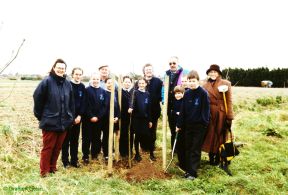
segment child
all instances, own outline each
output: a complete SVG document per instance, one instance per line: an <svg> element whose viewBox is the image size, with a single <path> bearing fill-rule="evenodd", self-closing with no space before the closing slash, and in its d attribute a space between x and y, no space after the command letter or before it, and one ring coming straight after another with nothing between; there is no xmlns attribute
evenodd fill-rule
<svg viewBox="0 0 288 195"><path fill-rule="evenodd" d="M200 164L201 156L201 149L207 128L209 122L210 110L210 104L207 92L203 88L199 86L199 77L197 71L191 71L188 75L188 81L191 88L186 91L183 98L183 102L181 107L180 114L176 127L176 132L184 130L185 144L185 173L184 177L190 180L194 180L197 176L197 170Z"/></svg>
<svg viewBox="0 0 288 195"><path fill-rule="evenodd" d="M187 74L186 74L182 76L181 81L181 88L182 86L185 90L185 92L188 88L189 90L189 85L187 77Z"/></svg>
<svg viewBox="0 0 288 195"><path fill-rule="evenodd" d="M122 97L121 100L121 123L120 146L120 155L123 157L127 157L128 155L128 131L130 124L130 114L128 113L129 105L129 101L133 92L132 88L132 79L128 76L124 76L123 79ZM133 134L130 130L130 150L132 150L133 146Z"/></svg>
<svg viewBox="0 0 288 195"><path fill-rule="evenodd" d="M135 133L135 142L134 140L135 150L136 154L134 159L139 162L142 160L142 159L139 152L139 145L143 142L147 142L147 138L151 140L151 133L149 129L150 128L152 127L151 116L151 111L150 104L149 93L145 91L146 85L147 87L147 82L144 78L140 78L138 81L138 89L134 91L133 98L131 98L131 99L128 111L130 113L132 113L132 124L133 130ZM155 159L153 152L153 146L154 145L150 144L150 159L154 161ZM152 144L152 141L148 142Z"/></svg>
<svg viewBox="0 0 288 195"><path fill-rule="evenodd" d="M175 119L175 124L173 125L176 129L176 121L178 120L183 99L184 93L185 92L184 88L180 86L176 86L174 89L175 99L172 112L172 115ZM178 155L179 167L183 170L185 170L185 142L184 135L183 131L179 131L178 134L177 142L176 147L177 157ZM173 144L175 143L170 143Z"/></svg>
<svg viewBox="0 0 288 195"><path fill-rule="evenodd" d="M91 145L91 154L92 160L96 160L101 150L101 128L103 118L106 110L108 106L106 101L107 97L106 93L104 89L100 87L100 77L99 73L96 73L91 76L90 82L90 86L86 88L87 98L87 112L86 114L88 119L88 123L82 131L82 143L83 157L84 163L89 163L89 150Z"/></svg>
<svg viewBox="0 0 288 195"><path fill-rule="evenodd" d="M80 129L81 119L85 111L85 85L81 82L83 73L82 69L77 67L72 70L72 80L70 81L73 89L75 106L75 117L73 125L67 132L67 133L66 137L62 146L62 158L63 166L66 167L70 164L75 168L79 168L80 167L78 161L78 150ZM70 150L71 162L69 162L69 148L70 146Z"/></svg>
<svg viewBox="0 0 288 195"><path fill-rule="evenodd" d="M105 115L103 119L103 130L102 147L104 156L104 160L108 161L108 152L109 134L109 126L110 108L110 101L112 86L112 80L111 78L107 78L105 81L106 88L107 104L108 105L106 109ZM120 110L118 100L118 92L115 88L114 105L114 132L115 130L117 134L119 130L119 124Z"/></svg>

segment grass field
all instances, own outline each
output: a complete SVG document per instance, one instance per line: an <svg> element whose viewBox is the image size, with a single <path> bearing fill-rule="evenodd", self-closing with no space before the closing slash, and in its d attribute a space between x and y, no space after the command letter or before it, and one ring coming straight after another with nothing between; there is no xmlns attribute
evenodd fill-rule
<svg viewBox="0 0 288 195"><path fill-rule="evenodd" d="M93 162L87 166L83 166L79 169L72 168L64 169L61 164L61 160L57 161L59 172L46 178L39 178L39 155L41 147L41 133L38 129L38 123L32 113L33 105L32 94L38 82L32 81L0 81L0 194L7 194L126 194L288 194L288 90L284 89L241 87L233 87L233 94L235 117L233 128L236 137L236 141L245 144L240 149L241 154L234 159L231 165L232 177L227 176L222 170L207 163L207 154L203 153L199 177L193 181L182 180L182 172L175 166L176 157L169 170L170 174L162 179L146 179L141 181L125 180L128 170L124 167L119 166L111 177L107 175L105 163L98 161ZM161 167L161 129L158 130L158 146L157 153L158 161L152 166ZM81 151L79 147L79 156L81 159ZM145 155L143 163L147 160Z"/></svg>

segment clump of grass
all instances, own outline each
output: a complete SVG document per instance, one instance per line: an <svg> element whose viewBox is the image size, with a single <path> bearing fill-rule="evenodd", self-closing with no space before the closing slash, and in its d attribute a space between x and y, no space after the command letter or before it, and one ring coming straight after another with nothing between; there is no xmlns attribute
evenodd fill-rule
<svg viewBox="0 0 288 195"><path fill-rule="evenodd" d="M8 136L12 134L11 127L10 125L4 125L2 126L1 124L0 129L1 134L6 135L4 136Z"/></svg>
<svg viewBox="0 0 288 195"><path fill-rule="evenodd" d="M262 105L260 106L264 106L273 105L275 103L274 99L271 97L262 97L264 98L260 98L256 99L257 104Z"/></svg>
<svg viewBox="0 0 288 195"><path fill-rule="evenodd" d="M270 106L268 105L280 106L278 105L286 102L286 99L284 97L280 96L276 96L275 98L273 97L264 97L256 99L257 104L261 105L262 106Z"/></svg>
<svg viewBox="0 0 288 195"><path fill-rule="evenodd" d="M272 136L280 138L284 137L275 129L273 128L268 128L264 130L263 130L262 134L266 135L267 136Z"/></svg>

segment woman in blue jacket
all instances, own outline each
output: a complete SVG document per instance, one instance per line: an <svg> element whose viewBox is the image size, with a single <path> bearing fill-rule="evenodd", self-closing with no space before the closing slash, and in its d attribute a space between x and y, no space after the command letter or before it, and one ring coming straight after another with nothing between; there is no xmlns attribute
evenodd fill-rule
<svg viewBox="0 0 288 195"><path fill-rule="evenodd" d="M70 83L66 78L65 73L67 66L65 62L61 59L57 59L51 69L49 76L42 80L35 90L33 95L34 101L34 113L35 117L39 120L39 128L42 130L43 146L40 157L40 173L42 177L46 176L50 173L55 173L57 160L64 140L67 132L66 130L71 126L74 120L75 109L73 92L72 87Z"/></svg>

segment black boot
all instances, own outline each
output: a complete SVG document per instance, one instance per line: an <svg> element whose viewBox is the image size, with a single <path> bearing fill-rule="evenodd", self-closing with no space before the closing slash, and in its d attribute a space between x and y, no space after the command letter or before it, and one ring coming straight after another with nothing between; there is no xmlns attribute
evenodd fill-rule
<svg viewBox="0 0 288 195"><path fill-rule="evenodd" d="M70 164L70 162L68 161L62 161L64 168L67 168Z"/></svg>
<svg viewBox="0 0 288 195"><path fill-rule="evenodd" d="M80 168L80 165L78 161L74 161L70 163L71 166L76 168Z"/></svg>
<svg viewBox="0 0 288 195"><path fill-rule="evenodd" d="M134 159L135 160L138 162L139 162L143 159L142 158L139 153L136 153Z"/></svg>
<svg viewBox="0 0 288 195"><path fill-rule="evenodd" d="M215 163L215 154L213 153L209 153L209 163L210 165L214 165Z"/></svg>
<svg viewBox="0 0 288 195"><path fill-rule="evenodd" d="M219 153L216 153L215 156L214 162L214 166L215 166L219 165L220 161L220 157Z"/></svg>
<svg viewBox="0 0 288 195"><path fill-rule="evenodd" d="M150 160L152 161L156 161L156 157L155 157L153 152L150 152Z"/></svg>
<svg viewBox="0 0 288 195"><path fill-rule="evenodd" d="M221 165L219 167L226 172L227 175L232 176L232 174L228 167L228 163L224 163L223 165L221 162Z"/></svg>

